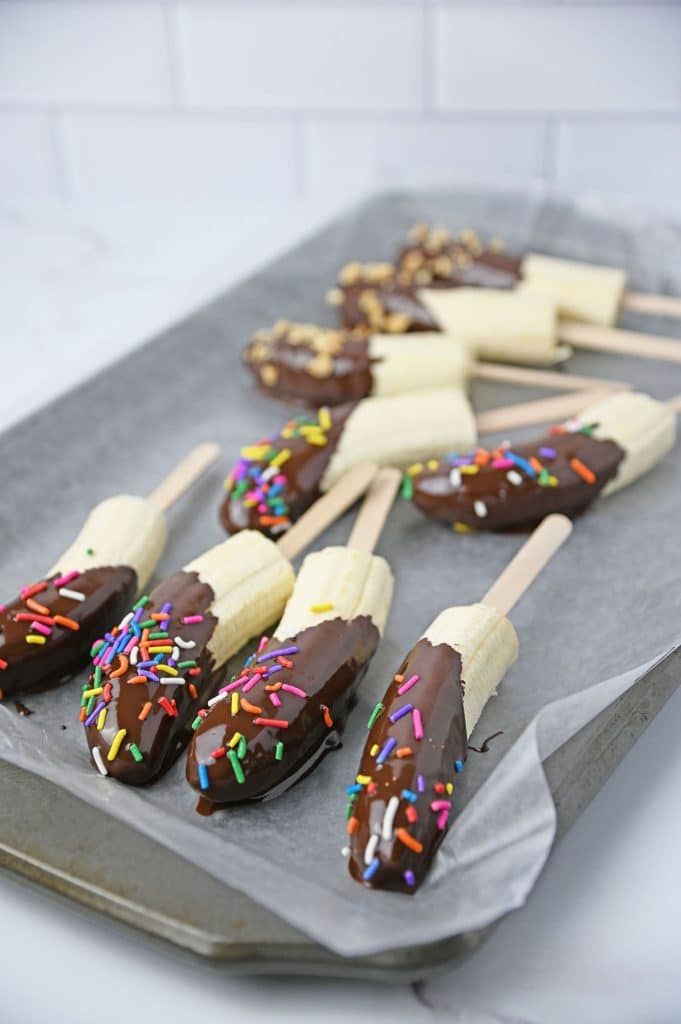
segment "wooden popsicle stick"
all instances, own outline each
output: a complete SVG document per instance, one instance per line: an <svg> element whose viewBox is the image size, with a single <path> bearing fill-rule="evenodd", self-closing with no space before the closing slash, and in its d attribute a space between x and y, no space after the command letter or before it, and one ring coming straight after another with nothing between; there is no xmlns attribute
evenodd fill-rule
<svg viewBox="0 0 681 1024"><path fill-rule="evenodd" d="M511 610L572 532L573 524L567 516L560 514L551 514L542 521L482 599L482 603L492 607L503 615L508 615Z"/></svg>
<svg viewBox="0 0 681 1024"><path fill-rule="evenodd" d="M626 382L536 369L487 362L474 364L471 375L478 379L512 383L521 385L542 387L566 391L579 391L593 388L601 391L606 390L618 391L631 390L631 385Z"/></svg>
<svg viewBox="0 0 681 1024"><path fill-rule="evenodd" d="M325 494L315 502L277 542L278 548L287 559L293 560L332 523L357 501L365 492L377 474L377 465L367 462L354 466Z"/></svg>
<svg viewBox="0 0 681 1024"><path fill-rule="evenodd" d="M479 434L495 433L539 423L552 423L576 414L599 399L612 394L612 390L601 390L591 389L502 407L480 413L476 417L476 423Z"/></svg>
<svg viewBox="0 0 681 1024"><path fill-rule="evenodd" d="M369 553L373 552L400 486L402 475L400 471L391 467L384 467L378 471L368 491L357 517L346 547L363 550Z"/></svg>
<svg viewBox="0 0 681 1024"><path fill-rule="evenodd" d="M667 338L645 333L566 321L558 321L558 338L576 348L602 351L672 362L681 363L681 339Z"/></svg>
<svg viewBox="0 0 681 1024"><path fill-rule="evenodd" d="M180 498L217 459L221 452L220 446L214 443L205 443L197 446L188 453L148 496L148 501L165 512Z"/></svg>
<svg viewBox="0 0 681 1024"><path fill-rule="evenodd" d="M681 297L633 292L627 292L623 298L622 305L623 309L645 314L656 315L674 318L681 318Z"/></svg>

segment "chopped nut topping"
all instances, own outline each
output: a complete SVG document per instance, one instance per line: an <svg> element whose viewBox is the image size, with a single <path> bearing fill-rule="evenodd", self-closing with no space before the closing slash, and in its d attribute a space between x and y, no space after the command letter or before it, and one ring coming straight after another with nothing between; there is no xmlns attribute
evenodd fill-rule
<svg viewBox="0 0 681 1024"><path fill-rule="evenodd" d="M264 364L260 369L260 376L262 381L266 386L270 387L274 386L277 382L279 374L277 368L270 364Z"/></svg>
<svg viewBox="0 0 681 1024"><path fill-rule="evenodd" d="M325 378L331 376L333 372L333 360L328 354L319 352L307 365L307 371L313 376L317 378Z"/></svg>

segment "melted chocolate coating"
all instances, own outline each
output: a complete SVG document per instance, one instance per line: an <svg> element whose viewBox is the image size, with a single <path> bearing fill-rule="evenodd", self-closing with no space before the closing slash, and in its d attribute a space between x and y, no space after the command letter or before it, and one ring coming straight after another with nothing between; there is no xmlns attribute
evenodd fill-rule
<svg viewBox="0 0 681 1024"><path fill-rule="evenodd" d="M0 610L0 660L8 666L0 672L0 688L5 695L56 685L75 673L87 662L92 644L112 620L121 616L136 593L137 579L135 571L127 567L100 567L86 570L64 585L70 590L87 595L84 602L60 595L52 582L60 576L54 576L47 580L48 587L29 599L48 610L42 613L49 619L58 614L79 624L77 631L55 623L44 623L52 631L43 644L28 643L26 638L39 632L31 628L32 621L41 619L41 614L19 597ZM16 621L17 614L32 616L22 621Z"/></svg>
<svg viewBox="0 0 681 1024"><path fill-rule="evenodd" d="M399 252L397 265L400 273L408 273L418 279L421 287L437 288L468 287L514 288L521 279L522 259L499 251L469 246L450 238L434 246L423 243L410 243Z"/></svg>
<svg viewBox="0 0 681 1024"><path fill-rule="evenodd" d="M455 240L448 232L421 225L412 230L412 238L398 253L396 266L351 264L342 271L339 280L341 322L345 328L361 328L402 333L439 330L439 326L418 298L419 288L444 289L463 286L505 288L515 287L521 278L522 258L502 252L500 245L485 247L471 230L465 231Z"/></svg>
<svg viewBox="0 0 681 1024"><path fill-rule="evenodd" d="M360 791L351 795L351 814L348 823L350 849L349 868L352 877L370 887L412 893L425 878L448 824L445 805L451 805L452 795L446 788L452 787L455 773L463 768L467 750L467 734L463 705L464 684L461 678L461 657L447 644L432 645L427 639L421 639L407 656L383 698L384 708L370 729L359 766ZM392 723L390 716L409 706L420 711L424 737L417 741L412 709ZM388 804L394 796L398 802L389 839L382 836L384 818ZM414 675L420 680L400 696L399 688ZM373 834L379 837L367 864L364 859ZM379 763L387 743L391 749L383 763ZM404 842L405 838L418 846L414 850Z"/></svg>
<svg viewBox="0 0 681 1024"><path fill-rule="evenodd" d="M378 283L369 282L361 280L349 285L339 286L342 293L340 312L342 326L347 329L363 328L378 333L408 333L440 330L439 326L417 296L417 285L394 278Z"/></svg>
<svg viewBox="0 0 681 1024"><path fill-rule="evenodd" d="M274 539L287 529L320 496L320 483L337 446L346 421L356 406L351 403L326 411L329 425L324 429L318 425L322 421L316 416L305 416L289 421L278 435L274 435L253 447L266 450L260 458L243 457L226 480L227 493L220 510L221 523L230 534L245 529L257 530ZM263 476L271 467L272 460L282 452L290 453L277 469L270 480ZM314 427L312 436L300 432L310 427ZM276 487L276 497L269 492Z"/></svg>
<svg viewBox="0 0 681 1024"><path fill-rule="evenodd" d="M525 461L538 460L546 470L545 474L532 476L518 464L496 469L492 460L480 466L474 475L463 473L458 481L450 479L453 467L447 460L439 460L436 469L426 468L412 478L414 504L427 516L452 524L460 524L479 530L500 530L534 525L553 511L576 515L597 498L605 486L617 474L617 469L625 454L615 442L595 439L582 431L548 435L536 442L514 446L510 451ZM570 464L575 458L596 476L593 482L587 482ZM555 457L546 457L546 450L555 452ZM554 486L548 483L549 477L558 482ZM507 454L501 451L499 455L504 459Z"/></svg>
<svg viewBox="0 0 681 1024"><path fill-rule="evenodd" d="M333 406L362 399L372 393L374 387L366 333L319 328L309 325L284 323L268 331L258 332L244 353L245 363L252 372L260 389L269 396L299 403L315 409L323 405Z"/></svg>
<svg viewBox="0 0 681 1024"><path fill-rule="evenodd" d="M190 648L180 646L178 664L185 660L196 662L199 673L191 676L192 668L178 669L180 682L172 682L173 677L156 670L159 679L170 682L156 682L150 679L132 682L140 678L139 662L154 659L152 652L146 660L141 651L137 665L131 665L118 654L104 671L99 685L111 684L110 700L106 701L106 693L95 698L106 706L106 717L101 731L97 726L97 718L84 728L90 750L98 746L108 773L125 784L139 785L152 781L165 772L186 745L191 735L191 724L201 703L209 696L214 681L215 665L207 646L218 620L208 611L214 599L213 589L199 580L198 574L180 571L159 584L151 593L141 621L149 620L151 614L160 613L165 604L172 603L171 614L166 626L151 627L150 632L167 632L170 638L168 646L173 646L177 636L196 645ZM113 742L120 729L127 731L113 760L107 759ZM203 622L183 625L182 618L202 614ZM137 761L129 747L134 743L143 759ZM97 687L97 679L93 671L86 688ZM164 697L177 713L172 715L161 701ZM152 704L142 721L139 716L147 704Z"/></svg>
<svg viewBox="0 0 681 1024"><path fill-rule="evenodd" d="M235 717L231 713L231 694L211 709L194 737L188 753L186 780L212 804L224 804L278 795L311 770L326 751L338 745L349 714L356 702L356 690L380 641L379 632L368 616L361 616L347 622L339 618L322 622L286 640L271 639L259 656L260 660L270 651L296 647L298 652L286 656L291 668L282 666L267 680L262 680L240 697L243 702ZM245 748L239 761L244 778L239 782L227 753L230 739L236 732L245 737ZM284 728L255 724L258 718L288 721L288 727ZM208 787L202 789L198 765L206 766ZM286 691L282 686L291 684L305 692L305 697ZM265 666L278 667L277 661L260 661ZM284 745L280 760L276 755L279 742ZM254 712L248 708L261 708L263 713ZM265 688L282 684L277 690Z"/></svg>

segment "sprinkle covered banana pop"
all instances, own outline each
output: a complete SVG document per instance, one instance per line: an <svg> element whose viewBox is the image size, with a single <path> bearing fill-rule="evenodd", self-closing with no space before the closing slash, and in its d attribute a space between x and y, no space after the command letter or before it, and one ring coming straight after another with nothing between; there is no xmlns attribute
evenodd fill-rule
<svg viewBox="0 0 681 1024"><path fill-rule="evenodd" d="M328 408L289 420L279 432L241 450L241 458L225 481L226 494L219 513L225 529L233 533L243 529L257 529L273 538L285 534L320 493L324 493L346 472L363 460L405 468L425 458L436 458L451 451L472 449L478 433L494 433L539 422L549 422L578 411L593 399L594 391L579 391L491 410L474 417L470 405L460 389L442 388L380 398L372 397L355 404Z"/></svg>
<svg viewBox="0 0 681 1024"><path fill-rule="evenodd" d="M641 393L622 393L601 399L567 422L554 428L535 442L512 445L507 442L493 450L477 448L463 454L451 453L445 458L414 465L407 472L403 491L424 514L452 525L457 530L493 530L534 524L551 512L579 513L600 496L615 492L651 470L675 444L676 430L674 403L663 403Z"/></svg>
<svg viewBox="0 0 681 1024"><path fill-rule="evenodd" d="M227 531L234 532L247 528L258 529L273 537L283 534L305 509L357 462L367 460L383 465L405 466L433 450L443 453L454 447L474 443L475 423L470 406L460 390L444 388L381 398L369 398L355 404L320 409L316 413L297 417L287 422L280 432L242 450L242 457L226 480L226 496L221 508L221 520Z"/></svg>
<svg viewBox="0 0 681 1024"><path fill-rule="evenodd" d="M256 531L245 531L207 551L135 602L92 646L92 672L81 693L80 717L95 766L99 772L134 786L153 781L170 766L191 737L191 724L217 683L217 674L242 645L279 617L293 586L294 574L289 560L358 498L374 476L375 468L367 464L349 474L277 545Z"/></svg>
<svg viewBox="0 0 681 1024"><path fill-rule="evenodd" d="M376 476L346 547L330 547L306 557L282 618L271 638L264 637L241 671L221 688L200 721L188 754L187 779L209 805L216 806L246 800L263 799L278 795L310 770L327 751L338 745L361 681L379 643L390 608L393 586L392 574L386 560L371 554L399 484L399 472L386 468Z"/></svg>
<svg viewBox="0 0 681 1024"><path fill-rule="evenodd" d="M356 774L348 788L347 821L349 868L352 878L370 887L412 893L422 883L456 812L456 779L465 768L468 741L486 704L518 656L518 638L506 615L530 583L569 534L572 525L564 516L552 516L541 525L480 604L446 609L431 624L402 662L381 700L375 705L368 722L368 735Z"/></svg>
<svg viewBox="0 0 681 1024"><path fill-rule="evenodd" d="M163 513L217 457L220 449L214 445L203 445L193 451L148 498L121 495L102 502L92 510L77 538L44 577L23 587L17 599L0 606L0 691L6 695L57 684L86 664L91 645L113 619L117 620L148 581L164 548L167 530Z"/></svg>

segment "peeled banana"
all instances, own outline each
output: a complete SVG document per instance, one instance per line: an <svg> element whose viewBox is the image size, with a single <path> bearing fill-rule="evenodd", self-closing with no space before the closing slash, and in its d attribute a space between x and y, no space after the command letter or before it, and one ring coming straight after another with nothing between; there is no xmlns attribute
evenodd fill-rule
<svg viewBox="0 0 681 1024"><path fill-rule="evenodd" d="M512 446L508 442L493 450L479 448L416 465L407 471L407 488L416 506L425 514L453 525L456 530L494 530L535 523L551 512L560 511L573 514L583 510L601 494L608 495L635 481L654 467L674 445L676 436L676 415L672 407L641 393L622 392L599 400L568 422L534 442Z"/></svg>
<svg viewBox="0 0 681 1024"><path fill-rule="evenodd" d="M372 395L381 396L398 394L441 386L466 387L472 363L467 347L437 332L423 333L416 338L376 333L368 335L365 330L336 330L308 324L296 324L280 321L270 329L257 332L245 353L245 360L263 391L276 397L301 402L314 408L326 405L336 405L358 400Z"/></svg>
<svg viewBox="0 0 681 1024"><path fill-rule="evenodd" d="M147 582L164 548L167 529L163 513L151 502L139 497L121 495L102 502L93 509L74 542L43 578L22 588L18 598L0 607L0 688L6 695L16 691L27 691L49 682L56 683L77 670L86 660L91 645L104 628L119 617Z"/></svg>
<svg viewBox="0 0 681 1024"><path fill-rule="evenodd" d="M542 365L552 365L569 357L570 349L559 344L557 332L557 304L551 293L542 288L519 284L514 290L472 287L425 289L418 291L419 298L443 331L467 345L476 356L485 360L495 360Z"/></svg>
<svg viewBox="0 0 681 1024"><path fill-rule="evenodd" d="M93 670L82 691L80 716L95 765L100 773L135 786L155 779L167 769L187 742L190 723L225 663L246 641L278 617L293 587L293 568L274 543L255 531L246 531L210 549L142 597L125 614L116 628L104 633L92 646Z"/></svg>
<svg viewBox="0 0 681 1024"><path fill-rule="evenodd" d="M458 448L466 450L475 443L476 427L471 408L464 394L458 388L442 388L384 397L376 397L298 417L289 421L277 436L242 450L242 458L226 479L227 494L221 507L221 520L230 533L247 528L258 529L274 537L286 531L319 494L328 490L352 466L365 461L404 467L428 454L439 455Z"/></svg>
<svg viewBox="0 0 681 1024"><path fill-rule="evenodd" d="M626 284L626 273L620 269L529 253L522 262L522 273L525 281L545 290L553 296L557 303L560 316L610 327L616 323L624 296Z"/></svg>
<svg viewBox="0 0 681 1024"><path fill-rule="evenodd" d="M309 770L328 749L337 746L349 713L356 702L357 688L378 645L390 608L393 586L392 574L385 559L355 548L330 547L306 557L282 617L272 637L263 637L255 654L248 659L242 671L219 691L199 725L188 752L187 780L211 805L276 796Z"/></svg>

